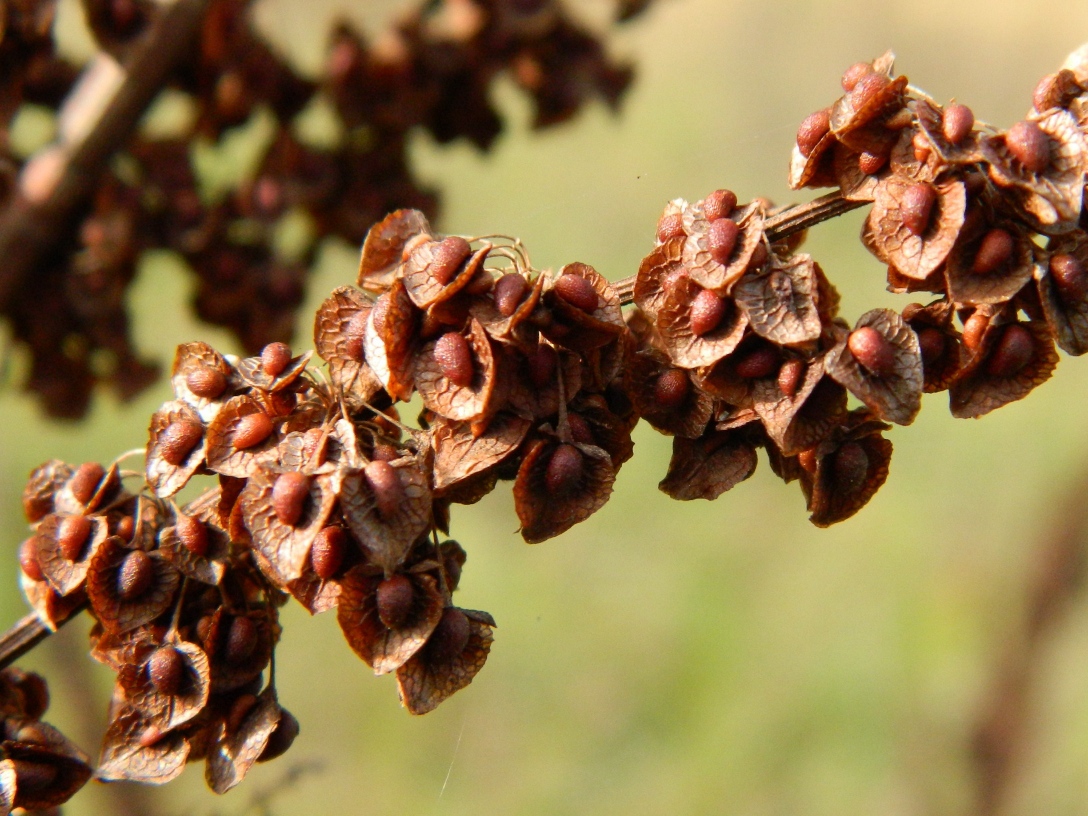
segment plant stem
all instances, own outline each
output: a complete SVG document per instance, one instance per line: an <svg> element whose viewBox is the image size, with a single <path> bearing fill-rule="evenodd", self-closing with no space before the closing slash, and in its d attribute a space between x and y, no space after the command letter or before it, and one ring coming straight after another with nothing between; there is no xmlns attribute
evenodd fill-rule
<svg viewBox="0 0 1088 816"><path fill-rule="evenodd" d="M38 617L35 613L30 613L21 619L8 630L0 635L0 669L6 668L54 633ZM76 616L78 610L57 625L62 626Z"/></svg>

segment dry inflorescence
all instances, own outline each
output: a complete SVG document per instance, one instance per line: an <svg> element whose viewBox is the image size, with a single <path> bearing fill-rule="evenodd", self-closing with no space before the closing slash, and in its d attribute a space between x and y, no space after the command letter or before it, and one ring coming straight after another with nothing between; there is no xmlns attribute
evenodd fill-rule
<svg viewBox="0 0 1088 816"><path fill-rule="evenodd" d="M293 597L313 614L334 610L348 644L376 674L395 674L402 703L413 714L425 713L471 682L488 657L496 622L485 612L459 608L453 601L467 554L449 535L451 505L476 503L502 481L510 482L523 538L532 544L561 534L603 507L633 447L631 433L640 417L675 440L662 490L676 499L712 499L752 475L761 447L778 477L800 483L814 524L825 527L856 514L887 479L892 448L884 433L917 417L924 392L948 391L954 417L977 417L1025 395L1052 374L1059 347L1074 356L1088 349L1088 235L1081 207L1088 159L1088 47L1040 84L1028 117L1005 132L978 123L962 103L942 107L894 75L890 54L847 70L842 99L802 123L790 169L794 187L838 185L840 209L873 202L861 238L888 269L889 289L937 296L929 303L866 312L851 325L839 316L839 295L818 263L798 251L809 208L780 212L763 199L744 204L724 188L695 203L672 201L658 222L655 244L633 279L614 286L584 262L539 272L517 239L442 236L418 210L397 210L368 230L355 285L338 288L319 306L313 338L325 374L280 342L241 360L197 342L179 346L171 375L175 396L152 416L143 487L129 493L118 465L47 463L31 474L23 502L34 532L19 551L24 590L41 619L53 628L85 605L95 619L91 654L118 672L98 773L99 778L169 781L191 760L205 759L208 784L221 793L240 781L252 764L287 750L299 725L277 701L271 657L280 633L277 609ZM195 477L218 482L184 507L172 500ZM397 406L418 394L424 406L415 426L405 425Z"/></svg>

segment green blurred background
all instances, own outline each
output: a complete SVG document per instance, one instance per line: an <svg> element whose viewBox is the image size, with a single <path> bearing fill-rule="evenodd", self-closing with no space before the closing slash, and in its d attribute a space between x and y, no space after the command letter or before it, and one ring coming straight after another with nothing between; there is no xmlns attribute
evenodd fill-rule
<svg viewBox="0 0 1088 816"><path fill-rule="evenodd" d="M642 428L607 508L561 538L531 548L520 541L508 489L453 514L453 533L470 553L457 603L490 611L500 623L490 661L473 684L423 719L400 710L392 677L375 678L345 645L332 614L311 618L294 603L286 609L277 666L281 700L301 720L302 734L285 758L254 769L243 785L222 799L205 790L199 765L150 799L163 814L324 813L396 814L959 814L971 805L970 733L1002 651L1023 614L1022 589L1033 548L1088 459L1088 363L1064 359L1053 379L1028 398L979 421L952 420L943 395L928 396L919 421L889 434L896 448L889 481L863 513L828 531L809 526L799 488L776 481L764 459L753 478L714 502L675 503L655 489L667 466L670 441ZM535 134L528 129L529 107L508 82L496 94L509 126L491 154L417 138L412 153L421 175L443 191L443 231L470 234L502 232L522 237L540 268L584 260L614 280L633 273L651 245L658 212L674 196L694 200L721 186L783 202L798 200L784 182L797 123L838 96L841 70L893 48L899 69L941 102L954 97L1003 127L1025 114L1035 82L1088 37L1088 3L1061 0L1034 7L1022 2L856 2L739 3L722 0L661 0L644 18L612 35L613 51L638 63L637 79L618 117L595 105L569 126ZM27 472L44 459L104 460L145 442L147 417L169 394L165 381L131 405L100 395L90 421L77 425L47 424L17 387L24 361L11 352L0 400L0 523L13 555L0 561L0 621L14 621L26 611L17 587L15 548L26 534L18 497ZM1088 809L1088 604L1081 598L1042 653L1039 682L1031 692L1030 738L1009 811L1018 814L1081 814ZM67 628L23 662L49 675L55 701L47 717L95 755L112 676L86 659L86 622ZM192 321L186 304L194 280L177 260L149 256L132 293L138 345L168 363L174 344L198 338L234 351L228 336ZM342 13L376 33L402 3L335 0L266 0L257 4L260 24L306 71L318 66L329 19ZM843 293L843 315L851 322L866 309L910 302L884 293L883 269L857 242L861 212L815 229L806 244ZM358 249L330 241L311 283L297 346L309 345L309 315L332 288L353 280ZM72 814L110 813L115 806L101 785L91 785L65 809ZM63 0L68 48L86 48L76 3ZM575 3L595 25L605 21L610 2Z"/></svg>

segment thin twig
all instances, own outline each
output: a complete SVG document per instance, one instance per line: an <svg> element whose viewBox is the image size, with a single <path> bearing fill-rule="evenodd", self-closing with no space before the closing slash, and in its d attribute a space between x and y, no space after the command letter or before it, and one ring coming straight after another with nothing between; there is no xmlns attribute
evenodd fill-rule
<svg viewBox="0 0 1088 816"><path fill-rule="evenodd" d="M49 629L39 618L36 614L32 613L22 618L7 631L0 635L0 669L6 668L50 636L55 631ZM58 627L75 617L79 610L75 610L68 618L58 623Z"/></svg>

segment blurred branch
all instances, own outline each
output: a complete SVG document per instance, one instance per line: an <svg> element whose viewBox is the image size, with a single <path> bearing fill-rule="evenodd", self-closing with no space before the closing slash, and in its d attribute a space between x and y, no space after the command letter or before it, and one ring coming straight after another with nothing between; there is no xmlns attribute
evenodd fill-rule
<svg viewBox="0 0 1088 816"><path fill-rule="evenodd" d="M6 668L50 636L56 630L50 630L39 618L35 613L30 613L20 620L0 636L0 669ZM67 618L59 623L58 627L73 619L83 607L79 607Z"/></svg>

